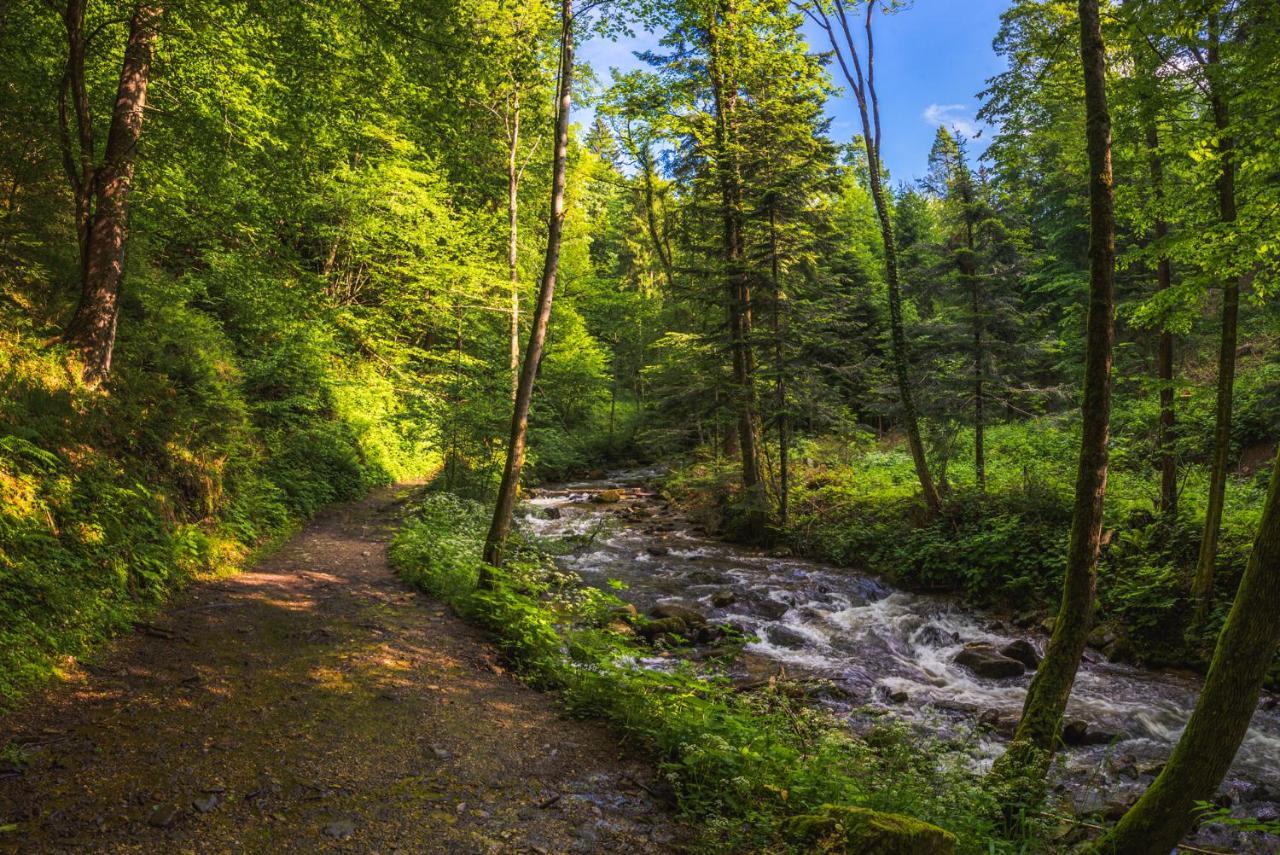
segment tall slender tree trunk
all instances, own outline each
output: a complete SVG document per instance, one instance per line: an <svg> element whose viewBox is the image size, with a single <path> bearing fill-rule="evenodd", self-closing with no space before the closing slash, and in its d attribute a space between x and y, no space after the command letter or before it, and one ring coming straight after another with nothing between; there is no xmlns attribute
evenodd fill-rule
<svg viewBox="0 0 1280 855"><path fill-rule="evenodd" d="M1177 493L1177 466L1173 446L1175 422L1173 378L1174 347L1172 333L1166 328L1162 328L1159 338L1157 360L1160 408L1157 442L1161 475L1160 508L1162 515L1171 519L1176 515ZM1157 209L1154 225L1154 237L1158 243L1168 236L1168 225L1163 212L1164 188L1163 163L1159 153L1159 136L1154 116L1148 116L1146 134L1149 167L1151 174L1153 196ZM1157 290L1167 291L1172 285L1172 266L1169 257L1162 252L1157 262Z"/></svg>
<svg viewBox="0 0 1280 855"><path fill-rule="evenodd" d="M109 376L117 324L119 292L127 235L128 203L147 95L156 25L161 15L161 7L143 3L137 6L132 16L103 163L93 174L94 212L89 225L80 303L68 330L67 339L74 343L84 359L84 377L90 383L100 383Z"/></svg>
<svg viewBox="0 0 1280 855"><path fill-rule="evenodd" d="M987 482L985 460L985 356L982 285L978 273L972 207L974 203L972 190L966 174L965 225L966 251L961 269L970 286L973 336L974 408L974 451L975 481L979 490L985 491ZM967 164L961 167L967 171Z"/></svg>
<svg viewBox="0 0 1280 855"><path fill-rule="evenodd" d="M652 156L647 142L642 144L639 160L642 174L647 228L656 254L662 267L665 279L669 289L673 291L675 287L673 262L670 253L670 249L661 235L657 222L656 195L654 187Z"/></svg>
<svg viewBox="0 0 1280 855"><path fill-rule="evenodd" d="M779 522L783 527L787 524L789 512L789 421L784 330L784 314L785 296L780 279L776 213L771 204L769 215L771 276L774 290L773 314L772 321L775 350L775 387L779 448Z"/></svg>
<svg viewBox="0 0 1280 855"><path fill-rule="evenodd" d="M867 147L872 195L880 222L886 268L886 280L890 312L891 340L895 377L899 392L903 420L914 465L926 504L932 514L940 513L941 500L929 468L920 430L910 373L910 357L904 329L899 271L892 217L882 184L878 148L868 141Z"/></svg>
<svg viewBox="0 0 1280 855"><path fill-rule="evenodd" d="M1230 448L1239 300L1239 280L1229 279L1223 284L1222 305L1222 322L1218 366L1216 417L1208 506L1197 564L1192 584L1192 593L1202 617L1208 607L1212 593L1217 547L1224 504ZM1229 108L1220 82L1213 78L1220 61L1218 18L1212 13L1209 17L1208 78L1211 107L1217 132L1220 169L1217 184L1220 222L1233 223L1237 215L1235 194L1234 141L1229 132Z"/></svg>
<svg viewBox="0 0 1280 855"><path fill-rule="evenodd" d="M872 17L877 4L871 1L865 5L865 27L867 60L865 77L844 2L837 2L828 10L826 3L815 1L806 7L808 12L826 31L839 66L855 98L859 111L868 166L870 188L880 225L885 256L885 269L890 315L891 349L903 420L914 465L926 505L932 515L941 511L941 500L929 468L921 435L910 375L909 353L904 329L899 271L892 217L883 185L881 159L881 126L874 77L875 56ZM832 22L832 16L840 30L843 46Z"/></svg>
<svg viewBox="0 0 1280 855"><path fill-rule="evenodd" d="M1113 330L1115 245L1113 180L1111 161L1111 127L1105 88L1107 64L1097 0L1078 0L1081 34L1080 50L1084 77L1087 147L1090 172L1090 282L1082 411L1083 432L1062 601L1044 659L1031 683L1013 742L994 768L992 774L1041 781L1059 737L1061 722L1090 630L1094 607L1095 580L1107 476Z"/></svg>
<svg viewBox="0 0 1280 855"><path fill-rule="evenodd" d="M1280 548L1280 457L1273 465L1271 484L1254 546L1230 613L1220 635L1207 678L1193 714L1162 772L1111 833L1094 848L1096 852L1130 855L1163 855L1171 851L1193 826L1197 802L1210 800L1228 771L1256 710L1262 684L1280 645Z"/></svg>
<svg viewBox="0 0 1280 855"><path fill-rule="evenodd" d="M525 352L514 405L506 459L493 516L483 549L483 559L489 566L500 567L512 519L526 447L527 422L535 379L541 360L557 277L565 213L565 193L570 112L572 101L574 43L572 0L561 0L561 46L552 177L551 202L545 260L528 345ZM491 574L485 573L480 581L484 584L491 583Z"/></svg>
<svg viewBox="0 0 1280 855"><path fill-rule="evenodd" d="M67 60L60 90L58 107L61 147L64 166L73 194L75 209L75 221L82 281L88 258L89 233L94 185L94 146L91 116L85 79L86 34L84 27L86 0L68 0L62 14L67 40ZM74 112L76 132L73 148L68 109Z"/></svg>
<svg viewBox="0 0 1280 855"><path fill-rule="evenodd" d="M742 462L746 535L753 540L762 537L768 520L761 467L759 419L755 402L751 294L749 277L745 265L744 221L742 180L736 151L735 120L737 101L736 81L727 73L719 29L733 13L731 4L726 3L714 12L708 27L710 74L714 94L716 159L720 182L724 238L723 248L726 271L727 308L737 422L738 446Z"/></svg>
<svg viewBox="0 0 1280 855"><path fill-rule="evenodd" d="M508 252L510 315L509 340L509 366L511 378L511 394L513 403L518 396L520 361L519 322L518 218L520 171L517 160L519 143L521 111L520 94L518 88L512 93L510 129L508 141L508 213L509 225Z"/></svg>

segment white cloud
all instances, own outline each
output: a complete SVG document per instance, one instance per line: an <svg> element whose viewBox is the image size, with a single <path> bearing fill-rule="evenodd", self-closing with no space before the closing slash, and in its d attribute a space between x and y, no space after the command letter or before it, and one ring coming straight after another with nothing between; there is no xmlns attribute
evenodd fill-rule
<svg viewBox="0 0 1280 855"><path fill-rule="evenodd" d="M922 116L925 121L932 126L937 127L944 125L970 139L976 137L981 130L973 119L969 117L969 106L964 104L939 104L935 103L929 105L923 112Z"/></svg>

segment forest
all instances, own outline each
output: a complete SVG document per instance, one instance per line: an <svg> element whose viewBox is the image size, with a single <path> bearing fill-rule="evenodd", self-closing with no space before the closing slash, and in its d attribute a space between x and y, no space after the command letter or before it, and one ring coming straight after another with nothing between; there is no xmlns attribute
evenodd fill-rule
<svg viewBox="0 0 1280 855"><path fill-rule="evenodd" d="M0 852L419 852L1280 853L1280 333L1280 3L1262 0L311 0L0 0ZM968 34L986 9L991 25L976 41L992 75L949 66L930 46ZM971 116L939 99L951 76L970 86ZM929 43L902 36L915 15L931 27Z"/></svg>

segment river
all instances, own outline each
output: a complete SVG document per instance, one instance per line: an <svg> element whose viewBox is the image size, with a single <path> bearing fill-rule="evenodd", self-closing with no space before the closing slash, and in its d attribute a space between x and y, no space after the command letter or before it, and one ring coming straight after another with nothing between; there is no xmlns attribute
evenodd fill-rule
<svg viewBox="0 0 1280 855"><path fill-rule="evenodd" d="M661 603L677 603L698 609L713 623L733 623L756 637L735 667L739 678L784 671L791 678L828 680L837 688L820 701L860 728L891 715L937 738L982 772L1001 751L1020 713L1030 675L992 679L979 677L953 660L968 645L985 642L999 648L1022 638L1042 653L1047 638L1036 629L1022 630L951 597L906 593L867 573L722 542L699 532L645 487L652 470L617 473L606 480L557 485L535 493L524 506L523 524L545 538L576 536L581 545L558 559L590 584L604 587L610 579L626 583L620 595L643 612ZM1086 743L1063 750L1053 772L1056 791L1078 812L1118 813L1148 786L1178 737L1195 702L1200 683L1194 675L1146 670L1109 661L1090 649L1079 672L1066 717L1084 729ZM1274 697L1265 697L1218 797L1235 815L1280 819L1280 712ZM1207 826L1187 841L1203 848L1275 855L1280 852L1280 837L1238 834L1220 826ZM621 488L625 494L619 503L594 503L601 491Z"/></svg>

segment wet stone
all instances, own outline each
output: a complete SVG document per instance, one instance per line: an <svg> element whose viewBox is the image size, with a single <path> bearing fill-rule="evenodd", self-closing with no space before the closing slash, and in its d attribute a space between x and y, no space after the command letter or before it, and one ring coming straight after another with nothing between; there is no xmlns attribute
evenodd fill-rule
<svg viewBox="0 0 1280 855"><path fill-rule="evenodd" d="M1022 675L1026 669L1022 662L1008 657L995 650L991 645L983 644L969 645L957 654L954 661L978 676L990 679L1003 679Z"/></svg>
<svg viewBox="0 0 1280 855"><path fill-rule="evenodd" d="M802 633L789 627L779 625L769 627L766 631L766 636L772 644L794 649L806 647L810 640Z"/></svg>
<svg viewBox="0 0 1280 855"><path fill-rule="evenodd" d="M714 592L711 596L711 604L717 608L724 608L736 602L736 594L731 590L726 589Z"/></svg>
<svg viewBox="0 0 1280 855"><path fill-rule="evenodd" d="M1018 639L1000 649L1000 654L1022 663L1030 672L1038 669L1041 659L1034 646L1028 641L1024 639Z"/></svg>

